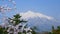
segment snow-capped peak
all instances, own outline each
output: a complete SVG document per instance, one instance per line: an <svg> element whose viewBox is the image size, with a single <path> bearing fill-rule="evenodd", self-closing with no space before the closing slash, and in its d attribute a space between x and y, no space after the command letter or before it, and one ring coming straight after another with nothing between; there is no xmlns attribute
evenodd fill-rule
<svg viewBox="0 0 60 34"><path fill-rule="evenodd" d="M36 17L45 18L49 20L52 20L53 18L53 17L45 15L41 13L30 11L26 11L28 12L20 13L20 16L21 14L23 19L35 18Z"/></svg>

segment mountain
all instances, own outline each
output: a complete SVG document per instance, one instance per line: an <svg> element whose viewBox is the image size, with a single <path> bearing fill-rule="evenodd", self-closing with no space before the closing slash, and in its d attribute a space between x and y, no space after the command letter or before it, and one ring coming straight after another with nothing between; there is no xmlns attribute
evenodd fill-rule
<svg viewBox="0 0 60 34"><path fill-rule="evenodd" d="M22 16L21 19L23 19L28 21L27 23L28 23L28 26L33 27L33 26L36 26L37 27L37 31L42 32L42 31L51 31L53 25L56 28L57 26L60 25L60 21L56 20L54 17L51 17L51 16L47 16L48 15L42 14L43 13L33 12L33 11L27 11L27 12L23 12L19 14ZM5 26L6 25L7 26L8 24L6 23L4 23L0 25ZM7 25L6 24L7 24Z"/></svg>
<svg viewBox="0 0 60 34"><path fill-rule="evenodd" d="M36 12L31 11L27 11L27 12L20 13L20 16L21 14L23 19L28 19L32 18L39 17L44 19L45 18L49 20L55 19L53 17L49 16Z"/></svg>
<svg viewBox="0 0 60 34"><path fill-rule="evenodd" d="M53 17L45 15L44 14L31 11L27 11L29 12L20 13L21 16L22 14L22 18L28 21L29 26L32 26L30 27L35 26L38 28L38 31L51 31L53 25L55 28L60 25L60 22Z"/></svg>
<svg viewBox="0 0 60 34"><path fill-rule="evenodd" d="M52 26L58 27L56 26L60 25L60 23L58 22L57 22L50 20L44 19L37 17L38 18L29 19L28 22L29 26L36 26L38 29L38 31L51 31Z"/></svg>

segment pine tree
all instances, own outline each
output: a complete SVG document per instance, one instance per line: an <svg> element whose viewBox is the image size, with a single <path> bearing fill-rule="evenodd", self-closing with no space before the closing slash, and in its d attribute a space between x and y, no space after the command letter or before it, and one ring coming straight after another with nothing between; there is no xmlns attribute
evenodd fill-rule
<svg viewBox="0 0 60 34"><path fill-rule="evenodd" d="M15 14L17 15L14 15L13 19L9 18L11 22L9 23L12 24L15 26L18 25L18 24L23 22L26 23L27 21L22 20L24 19L20 20L21 16L19 14Z"/></svg>
<svg viewBox="0 0 60 34"><path fill-rule="evenodd" d="M12 17L14 18L8 18L8 20L7 20L9 24L8 25L4 27L0 27L0 33L3 34L36 34L35 30L33 29L37 29L35 27L33 28L26 26L29 25L25 22L28 22L20 18L22 17L18 14L17 14Z"/></svg>
<svg viewBox="0 0 60 34"><path fill-rule="evenodd" d="M18 25L20 25L18 27L18 30L22 28L23 30L24 31L20 32L21 30L17 33L20 34L26 33L24 34L28 33L24 30L24 28L27 29L29 28L26 28L26 24L27 26L26 22L28 22L22 19L19 19L22 17L18 14L17 14L13 16L15 17L13 19L9 18L9 23L15 27ZM13 30L14 32L14 29L11 29L11 32ZM21 25L18 24L23 24ZM14 33L13 32L13 34L14 34Z"/></svg>

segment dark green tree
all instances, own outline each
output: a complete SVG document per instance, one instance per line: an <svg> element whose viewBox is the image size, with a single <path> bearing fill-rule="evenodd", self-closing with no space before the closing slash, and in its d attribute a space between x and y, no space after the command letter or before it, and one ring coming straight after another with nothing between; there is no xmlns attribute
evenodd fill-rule
<svg viewBox="0 0 60 34"><path fill-rule="evenodd" d="M60 32L60 26L57 26L57 28Z"/></svg>
<svg viewBox="0 0 60 34"><path fill-rule="evenodd" d="M13 24L15 26L19 24L19 23L23 23L24 21L24 23L28 22L22 19L20 21L21 16L18 14L17 14L13 16L15 17L13 19L9 18L11 22L10 23L11 24ZM11 21L11 20L12 20L13 21Z"/></svg>
<svg viewBox="0 0 60 34"><path fill-rule="evenodd" d="M9 27L9 25L14 26L12 27L17 27L15 26L20 24L20 23L24 24L22 23L26 24L25 26L22 25L18 26L18 29L22 29L20 28L24 27L23 30L23 32L18 32L18 34L24 34L22 33L27 34L27 33L36 34L36 30L35 32L36 27L30 28L30 31L27 25L29 24L27 24L25 23L28 22L20 18L22 17L18 14L17 14L12 17L14 18L8 18L8 20L7 20L9 24L6 29L4 26L4 28L0 27L0 33L3 34L8 34L11 30L13 32L15 31L13 30L17 28L14 28ZM15 33L10 33L10 34L14 34ZM8 32L7 30L8 30L10 31ZM27 30L27 31L26 32L26 30ZM9 29L10 28L10 30Z"/></svg>

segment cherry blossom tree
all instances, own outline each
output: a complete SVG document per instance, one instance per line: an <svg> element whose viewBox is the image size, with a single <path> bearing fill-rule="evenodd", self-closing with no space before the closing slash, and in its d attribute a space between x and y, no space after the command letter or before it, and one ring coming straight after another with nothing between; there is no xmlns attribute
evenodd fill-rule
<svg viewBox="0 0 60 34"><path fill-rule="evenodd" d="M11 11L12 10L16 10L16 2L12 0L7 0L9 2L13 4L15 6L11 8L11 6L10 8L8 4L5 4L3 7L1 4L0 9L0 13L2 13L3 15L3 20L2 20L4 23L0 25L0 33L3 34L35 34L35 32L33 28L26 26L29 24L25 23L28 21L26 21L20 18L22 17L18 14L14 15L13 18L10 18L4 15L4 12ZM0 0L1 1L3 2L6 1L6 0Z"/></svg>

